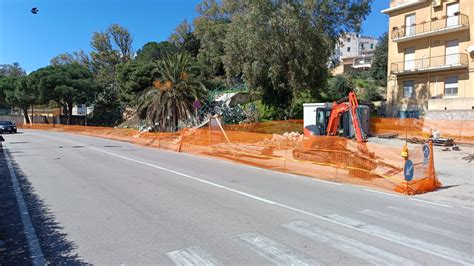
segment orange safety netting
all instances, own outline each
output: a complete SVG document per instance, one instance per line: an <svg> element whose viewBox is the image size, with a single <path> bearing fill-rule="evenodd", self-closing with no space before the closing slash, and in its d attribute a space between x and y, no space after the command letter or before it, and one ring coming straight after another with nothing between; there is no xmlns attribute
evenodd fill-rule
<svg viewBox="0 0 474 266"><path fill-rule="evenodd" d="M357 143L351 140L339 137L316 136L306 137L300 136L296 137L274 134L243 131L248 125L239 126L235 125L224 128L217 123L209 123L208 127L187 129L177 133L147 133L129 129L98 127L51 125L39 125L25 126L28 128L67 132L112 139L169 150L210 156L273 170L299 174L326 180L361 185L408 194L422 193L434 190L441 186L436 176L434 166L432 145L428 145L430 152L429 158L425 158L421 145L409 151L409 158L414 164L414 175L412 180L407 183L404 179L404 160L400 154L402 148L374 143Z"/></svg>
<svg viewBox="0 0 474 266"><path fill-rule="evenodd" d="M409 137L428 137L434 133L434 131L438 131L442 138L453 138L456 143L474 143L474 120L429 120L410 118L371 118L370 123L370 133L373 135L379 135L389 133L393 133L398 134L400 138Z"/></svg>

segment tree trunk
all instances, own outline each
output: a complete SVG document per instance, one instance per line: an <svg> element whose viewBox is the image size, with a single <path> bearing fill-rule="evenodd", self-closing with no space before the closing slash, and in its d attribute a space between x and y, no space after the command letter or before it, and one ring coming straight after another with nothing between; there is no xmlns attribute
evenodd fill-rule
<svg viewBox="0 0 474 266"><path fill-rule="evenodd" d="M70 125L72 115L73 107L73 103L67 103L68 108L67 112L68 110L67 117L67 125Z"/></svg>
<svg viewBox="0 0 474 266"><path fill-rule="evenodd" d="M178 130L178 126L179 122L178 113L175 113L174 123L174 127L173 132L177 132Z"/></svg>
<svg viewBox="0 0 474 266"><path fill-rule="evenodd" d="M26 124L30 124L30 120L28 114L28 107L23 107L22 109L24 117L25 117L25 122Z"/></svg>

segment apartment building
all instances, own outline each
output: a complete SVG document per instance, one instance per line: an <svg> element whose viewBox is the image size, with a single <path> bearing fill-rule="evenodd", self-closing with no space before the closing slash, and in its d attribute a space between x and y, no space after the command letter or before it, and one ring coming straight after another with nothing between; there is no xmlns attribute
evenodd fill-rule
<svg viewBox="0 0 474 266"><path fill-rule="evenodd" d="M389 42L388 65L387 104L387 115L395 117L415 117L424 116L429 110L461 110L474 109L474 51L473 28L471 14L474 10L474 0L391 0L390 7L381 11L389 16Z"/></svg>
<svg viewBox="0 0 474 266"><path fill-rule="evenodd" d="M378 40L369 36L364 36L358 35L354 33L348 33L340 39L340 43L336 47L334 57L340 64L333 70L333 74L338 74L362 71L370 68L374 54L374 51L378 43Z"/></svg>

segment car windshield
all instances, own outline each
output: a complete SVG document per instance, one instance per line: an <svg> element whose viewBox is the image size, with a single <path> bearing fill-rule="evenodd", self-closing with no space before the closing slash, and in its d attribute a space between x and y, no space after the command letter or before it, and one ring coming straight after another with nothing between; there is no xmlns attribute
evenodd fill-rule
<svg viewBox="0 0 474 266"><path fill-rule="evenodd" d="M0 121L0 125L12 125L13 123L9 121Z"/></svg>

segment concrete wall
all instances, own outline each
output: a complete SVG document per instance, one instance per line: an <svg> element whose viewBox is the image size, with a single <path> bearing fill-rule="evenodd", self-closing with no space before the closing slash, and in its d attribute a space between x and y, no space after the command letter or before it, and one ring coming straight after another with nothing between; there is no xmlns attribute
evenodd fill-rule
<svg viewBox="0 0 474 266"><path fill-rule="evenodd" d="M471 98L454 98L434 99L430 99L428 102L428 110L430 111L441 110L474 110L474 97L469 97Z"/></svg>
<svg viewBox="0 0 474 266"><path fill-rule="evenodd" d="M474 121L474 110L453 110L443 111L436 110L432 111L428 111L425 116L425 121L429 120L429 121L433 120L450 121Z"/></svg>
<svg viewBox="0 0 474 266"><path fill-rule="evenodd" d="M467 53L466 49L470 46L474 45L474 41L471 39L474 34L474 0L443 0L441 7L431 7L432 0L409 7L394 11L389 14L389 47L387 97L387 114L390 116L396 116L400 110L419 110L423 115L428 110L429 106L428 102L434 97L439 98L469 98L474 97L474 53ZM391 34L393 27L403 28L405 25L405 15L416 13L416 24L431 21L434 17L441 19L446 15L447 5L458 1L460 13L469 16L469 29L460 31L425 37L414 40L399 42L397 43L391 40ZM459 53L465 53L468 57L468 67L461 69L450 69L442 71L433 71L426 73L419 73L407 75L391 75L391 63L403 62L406 48L415 47L415 60L426 58L430 58L437 61L436 56L444 57L446 48L446 42L455 39L459 40ZM444 91L445 79L451 76L458 76L458 92L457 96L445 96ZM415 80L415 95L410 99L404 98L403 91L403 82L407 80Z"/></svg>

